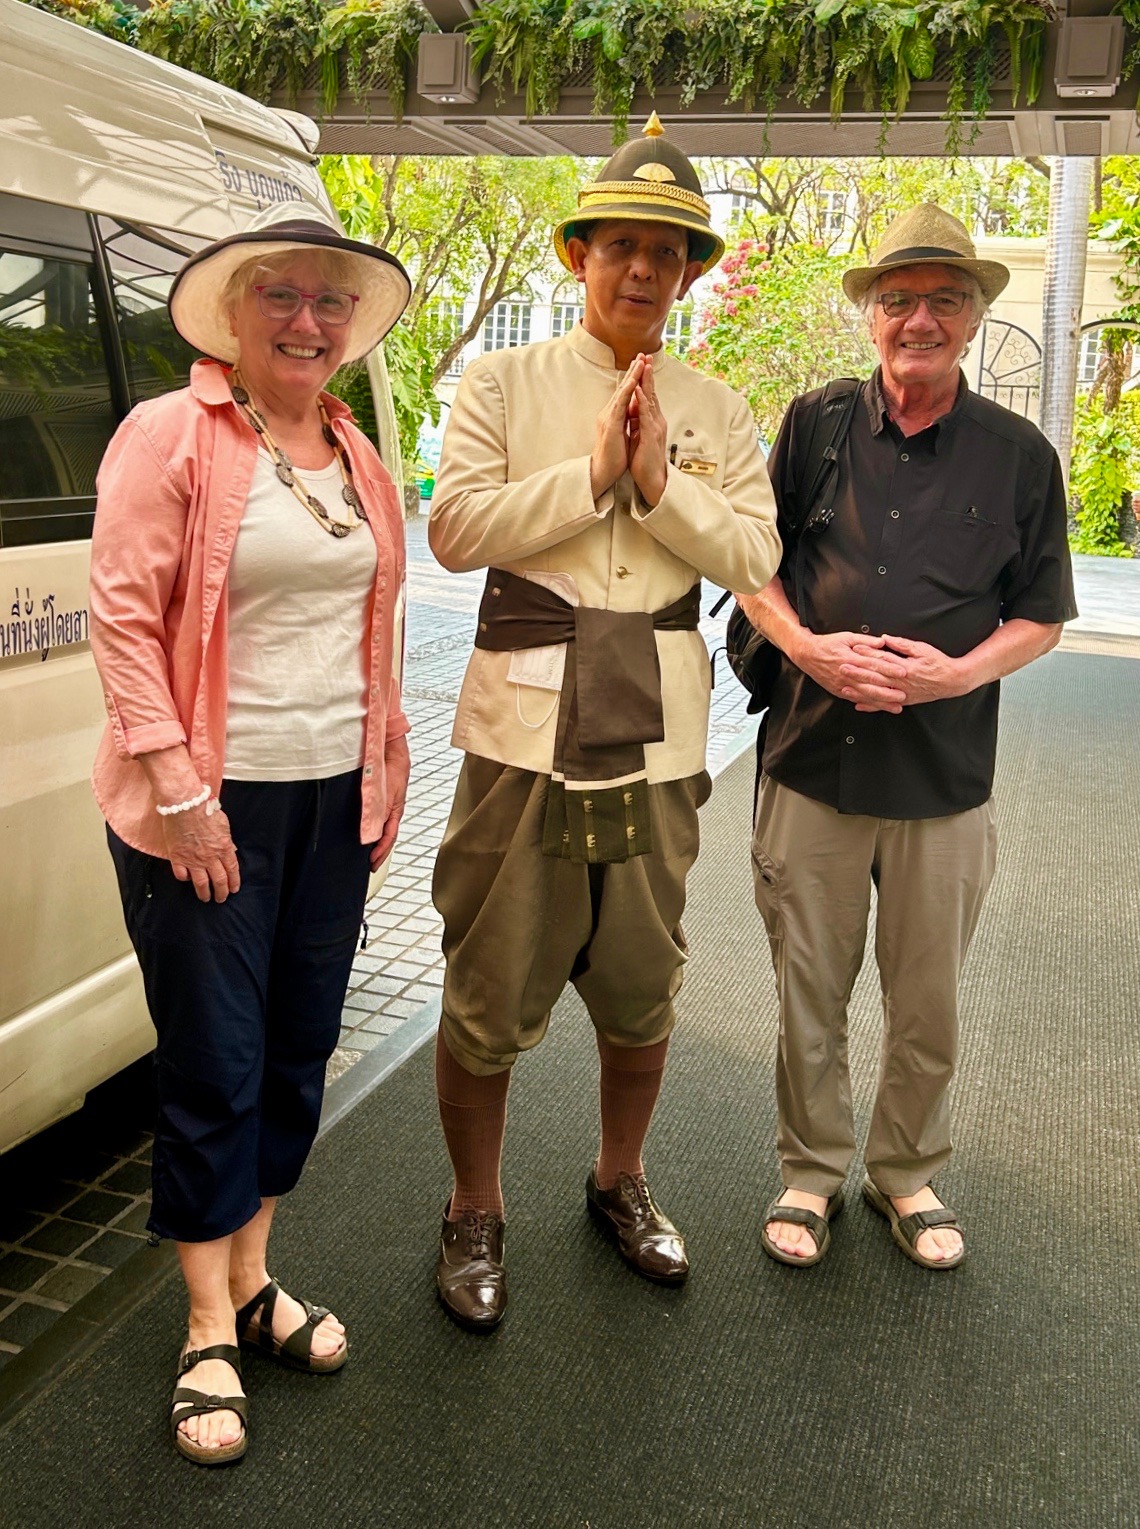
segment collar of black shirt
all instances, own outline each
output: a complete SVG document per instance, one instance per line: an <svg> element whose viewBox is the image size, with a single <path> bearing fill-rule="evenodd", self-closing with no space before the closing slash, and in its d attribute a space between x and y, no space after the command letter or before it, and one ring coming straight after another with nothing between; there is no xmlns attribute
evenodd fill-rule
<svg viewBox="0 0 1140 1529"><path fill-rule="evenodd" d="M865 386L864 397L873 436L878 436L887 428L901 441L904 435L891 418L887 401L882 386L882 367L877 367ZM958 389L955 403L949 412L935 421L927 429L907 438L913 441L929 442L931 450L937 455L939 447L939 441L944 431L954 429L961 415L964 402L970 391L964 375L960 370Z"/></svg>

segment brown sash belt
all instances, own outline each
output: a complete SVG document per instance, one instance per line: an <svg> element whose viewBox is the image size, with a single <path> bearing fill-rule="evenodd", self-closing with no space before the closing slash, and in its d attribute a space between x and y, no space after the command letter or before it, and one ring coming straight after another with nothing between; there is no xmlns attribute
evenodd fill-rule
<svg viewBox="0 0 1140 1529"><path fill-rule="evenodd" d="M480 607L475 647L495 651L513 651L566 643L567 653L556 730L553 771L544 836L544 853L583 862L611 863L652 851L644 745L664 740L664 719L655 631L698 630L700 611L700 583L659 612L622 612L573 605L537 582L492 567Z"/></svg>

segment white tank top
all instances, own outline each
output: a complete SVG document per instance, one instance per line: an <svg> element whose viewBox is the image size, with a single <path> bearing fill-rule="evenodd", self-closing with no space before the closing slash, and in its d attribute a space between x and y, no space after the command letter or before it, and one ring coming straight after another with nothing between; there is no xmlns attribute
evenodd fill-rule
<svg viewBox="0 0 1140 1529"><path fill-rule="evenodd" d="M377 564L377 545L367 525L340 539L330 536L277 477L269 456L259 449L254 477L236 540L228 575L229 626L228 703L224 776L231 779L278 781L320 779L351 770L362 764L367 693L364 641ZM327 469L295 472L299 480L325 504L333 518L348 518L336 460Z"/></svg>

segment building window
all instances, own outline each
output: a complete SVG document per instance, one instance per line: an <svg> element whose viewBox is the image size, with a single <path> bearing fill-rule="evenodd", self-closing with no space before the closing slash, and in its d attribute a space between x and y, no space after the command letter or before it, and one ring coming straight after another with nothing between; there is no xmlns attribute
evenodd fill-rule
<svg viewBox="0 0 1140 1529"><path fill-rule="evenodd" d="M464 300L450 297L440 297L432 300L427 306L427 316L431 343L442 348L451 343L462 330L464 315Z"/></svg>
<svg viewBox="0 0 1140 1529"><path fill-rule="evenodd" d="M551 307L551 338L558 338L569 332L584 317L585 307L581 302L555 300Z"/></svg>
<svg viewBox="0 0 1140 1529"><path fill-rule="evenodd" d="M846 216L846 193L836 190L826 190L819 193L820 224L821 232L826 236L834 237L842 232Z"/></svg>
<svg viewBox="0 0 1140 1529"><path fill-rule="evenodd" d="M684 355L688 348L690 337L692 314L689 308L674 308L668 318L663 336L665 344L678 356Z"/></svg>
<svg viewBox="0 0 1140 1529"><path fill-rule="evenodd" d="M531 304L514 302L499 302L484 319L481 349L485 352L529 344L530 332Z"/></svg>
<svg viewBox="0 0 1140 1529"><path fill-rule="evenodd" d="M1100 330L1092 330L1081 335L1077 366L1077 386L1090 387L1095 380L1100 361Z"/></svg>

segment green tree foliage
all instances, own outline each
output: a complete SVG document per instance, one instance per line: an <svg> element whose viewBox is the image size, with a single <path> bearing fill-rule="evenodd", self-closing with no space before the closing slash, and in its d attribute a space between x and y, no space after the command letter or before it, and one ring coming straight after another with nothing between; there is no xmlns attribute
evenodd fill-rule
<svg viewBox="0 0 1140 1529"><path fill-rule="evenodd" d="M326 156L320 163L321 175L350 235L387 249L405 264L414 285L407 312L385 344L404 454L409 471L415 464L415 442L424 419L439 420L439 407L433 389L497 302L530 294L530 283L538 277L553 278L560 270L551 246L551 225L571 210L588 168L572 158L514 159L492 157Z"/></svg>
<svg viewBox="0 0 1140 1529"><path fill-rule="evenodd" d="M1009 159L957 160L890 158L814 159L749 157L706 161L705 184L710 189L738 196L737 232L768 244L773 252L788 244L810 240L831 251L862 255L872 248L896 213L923 202L935 202L961 219L972 232L979 225L988 236L1043 236L1047 224L1049 187L1047 170L1039 162ZM826 199L829 193L842 197L845 213L841 223L828 217Z"/></svg>
<svg viewBox="0 0 1140 1529"><path fill-rule="evenodd" d="M1120 536L1120 517L1126 493L1140 486L1140 399L1127 395L1113 411L1105 413L1096 397L1080 400L1075 411L1073 450L1070 471L1070 486L1078 502L1075 509L1077 532L1070 540L1075 551L1128 558L1133 555Z"/></svg>
<svg viewBox="0 0 1140 1529"><path fill-rule="evenodd" d="M1120 534L1120 517L1125 494L1140 487L1140 396L1123 391L1131 369L1137 336L1134 326L1140 322L1140 164L1132 157L1111 157L1104 162L1092 224L1097 238L1118 252L1122 262L1113 280L1121 303L1114 317L1129 327L1103 327L1099 332L1100 360L1094 386L1076 408L1070 484L1074 496L1077 533L1072 542L1075 550L1111 556L1132 556Z"/></svg>
<svg viewBox="0 0 1140 1529"><path fill-rule="evenodd" d="M762 434L771 441L792 398L839 375L867 375L876 361L865 320L844 296L839 282L847 260L811 244L787 244L773 254L765 244L746 238L722 261L711 295L698 320L698 334L685 357L696 369L721 378L746 398Z"/></svg>

